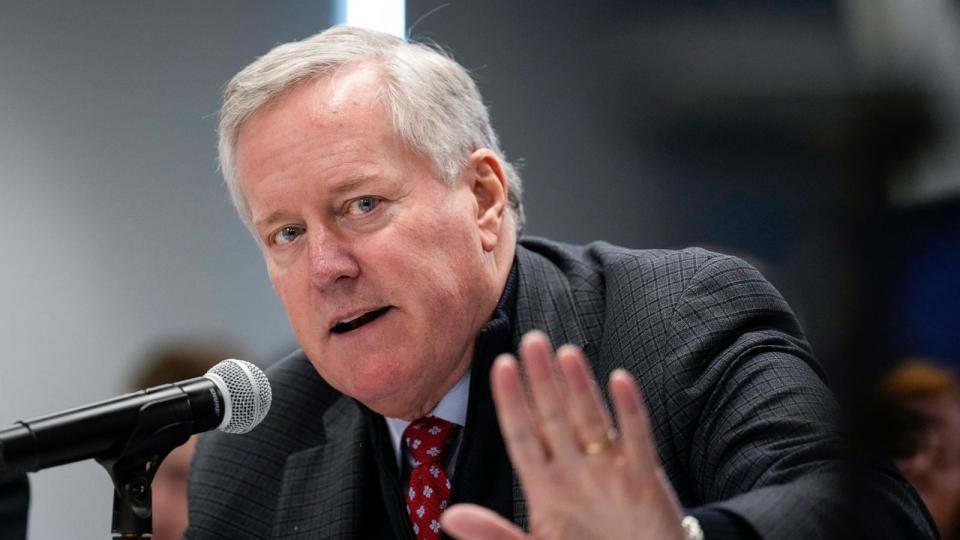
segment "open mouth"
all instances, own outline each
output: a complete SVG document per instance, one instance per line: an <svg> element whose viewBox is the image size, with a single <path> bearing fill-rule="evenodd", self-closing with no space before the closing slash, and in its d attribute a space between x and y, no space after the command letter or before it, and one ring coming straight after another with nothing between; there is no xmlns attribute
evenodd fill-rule
<svg viewBox="0 0 960 540"><path fill-rule="evenodd" d="M332 333L337 334L342 334L350 332L375 320L387 312L392 306L387 306L380 309L368 312L348 321L342 321L336 324L331 330Z"/></svg>

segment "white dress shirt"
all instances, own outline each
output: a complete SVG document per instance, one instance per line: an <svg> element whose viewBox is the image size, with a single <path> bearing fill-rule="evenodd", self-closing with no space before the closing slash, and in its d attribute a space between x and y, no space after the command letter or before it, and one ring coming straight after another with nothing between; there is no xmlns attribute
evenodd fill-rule
<svg viewBox="0 0 960 540"><path fill-rule="evenodd" d="M451 478L458 454L466 418L469 396L471 373L468 371L426 416L434 416L457 425L461 427L453 443L452 451L447 460L446 472ZM402 436L405 429L411 422L404 419L385 417L390 433L397 462L398 470L403 475L412 468L412 458L402 444ZM406 458L406 469L403 465Z"/></svg>

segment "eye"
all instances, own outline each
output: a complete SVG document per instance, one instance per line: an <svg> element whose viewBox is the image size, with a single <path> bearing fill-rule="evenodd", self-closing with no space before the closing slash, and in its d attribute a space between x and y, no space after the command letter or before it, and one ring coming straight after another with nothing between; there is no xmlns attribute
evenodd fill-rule
<svg viewBox="0 0 960 540"><path fill-rule="evenodd" d="M351 215L361 215L370 213L380 204L381 200L372 196L363 196L349 202L347 213Z"/></svg>
<svg viewBox="0 0 960 540"><path fill-rule="evenodd" d="M303 227L289 225L281 228L273 234L271 238L272 242L277 245L285 245L291 243L299 236L303 234L305 230Z"/></svg>

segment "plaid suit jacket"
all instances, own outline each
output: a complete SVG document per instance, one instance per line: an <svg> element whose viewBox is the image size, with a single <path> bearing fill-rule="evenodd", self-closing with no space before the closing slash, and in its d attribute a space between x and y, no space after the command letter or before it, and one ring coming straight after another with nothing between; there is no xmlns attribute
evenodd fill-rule
<svg viewBox="0 0 960 540"><path fill-rule="evenodd" d="M844 511L843 466L834 451L837 435L834 403L795 317L782 297L756 270L739 259L698 249L632 251L601 242L575 247L526 237L517 248L518 284L513 342L515 351L521 335L532 328L545 331L555 344L574 343L585 349L599 380L606 380L613 368L624 367L636 376L646 400L662 465L684 507L711 505L743 517L763 538L824 538L851 519ZM247 435L209 434L202 439L194 462L190 488L190 526L186 538L355 538L364 519L360 498L370 474L363 458L368 429L359 406L324 383L300 351L275 364L268 372L275 401L264 423ZM935 538L932 526L915 493L894 470L876 472L877 527L886 537ZM521 488L514 479L514 521L525 526L528 517Z"/></svg>

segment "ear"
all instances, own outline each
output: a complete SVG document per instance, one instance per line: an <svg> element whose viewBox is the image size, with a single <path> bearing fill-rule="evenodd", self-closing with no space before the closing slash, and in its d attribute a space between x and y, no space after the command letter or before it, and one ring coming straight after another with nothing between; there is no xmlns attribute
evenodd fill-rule
<svg viewBox="0 0 960 540"><path fill-rule="evenodd" d="M467 170L468 178L477 206L477 224L479 229L482 246L485 251L491 252L499 241L504 223L507 206L507 197L508 189L505 176L500 162L496 155L490 149L482 148L473 152L469 158Z"/></svg>

